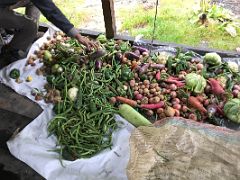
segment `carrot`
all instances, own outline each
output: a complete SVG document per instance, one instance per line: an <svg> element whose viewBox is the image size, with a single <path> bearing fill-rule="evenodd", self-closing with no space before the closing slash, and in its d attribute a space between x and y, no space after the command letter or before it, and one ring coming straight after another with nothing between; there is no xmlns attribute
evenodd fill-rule
<svg viewBox="0 0 240 180"><path fill-rule="evenodd" d="M156 80L160 80L161 78L161 74L162 73L158 72L156 74Z"/></svg>
<svg viewBox="0 0 240 180"><path fill-rule="evenodd" d="M137 102L133 100L123 97L119 96L116 97L117 101L118 101L122 103L128 104L129 105L133 107L136 107L137 106Z"/></svg>
<svg viewBox="0 0 240 180"><path fill-rule="evenodd" d="M207 113L207 111L204 107L202 103L195 97L194 96L190 96L188 99L188 101L189 105L190 105L194 108L198 110L203 114Z"/></svg>
<svg viewBox="0 0 240 180"><path fill-rule="evenodd" d="M208 81L209 85L210 83L212 93L216 95L220 95L225 93L223 92L225 92L223 88L220 84L219 81L215 80L217 79L209 78Z"/></svg>
<svg viewBox="0 0 240 180"><path fill-rule="evenodd" d="M162 101L158 102L160 103L154 104L142 104L141 103L140 108L149 109L156 109L164 107L165 103Z"/></svg>
<svg viewBox="0 0 240 180"><path fill-rule="evenodd" d="M150 122L143 116L138 112L130 106L126 104L122 104L121 106L120 104L119 111L120 115L124 117L125 119L136 127L142 126L146 126L151 125L151 122Z"/></svg>

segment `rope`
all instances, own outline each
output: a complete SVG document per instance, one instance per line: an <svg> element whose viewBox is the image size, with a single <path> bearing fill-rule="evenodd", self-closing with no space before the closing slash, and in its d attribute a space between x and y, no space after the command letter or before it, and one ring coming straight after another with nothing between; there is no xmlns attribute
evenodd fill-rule
<svg viewBox="0 0 240 180"><path fill-rule="evenodd" d="M156 0L155 13L154 22L152 36L151 42L151 46L153 46L153 42L155 37L156 25L156 20L158 12L158 8L159 0Z"/></svg>

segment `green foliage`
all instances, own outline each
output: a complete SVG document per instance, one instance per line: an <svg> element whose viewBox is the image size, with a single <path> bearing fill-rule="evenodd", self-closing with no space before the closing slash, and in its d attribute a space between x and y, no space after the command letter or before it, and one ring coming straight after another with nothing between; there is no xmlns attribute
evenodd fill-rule
<svg viewBox="0 0 240 180"><path fill-rule="evenodd" d="M185 0L177 1L179 0L163 0L160 2L159 13L157 19L157 26L155 35L155 39L163 42L167 42L190 45L193 46L200 46L218 49L227 50L235 50L239 44L240 40L240 36L233 37L229 36L226 31L222 31L218 24L210 23L207 27L198 25L194 23L190 23L189 18L191 17L193 9L192 7L196 6L193 0L189 1ZM154 16L154 9L146 10L138 6L134 9L128 10L130 11L124 10L119 12L123 20L121 31L128 31L133 37L140 34L144 35L144 38L149 39L152 37L153 26ZM207 42L206 45L202 42Z"/></svg>
<svg viewBox="0 0 240 180"><path fill-rule="evenodd" d="M234 15L231 11L224 8L218 5L214 4L210 4L210 1L208 0L201 0L200 5L194 12L193 10L193 14L190 20L191 23L198 23L199 21L203 16L204 15L206 15L206 20L202 19L202 25L206 25L206 26L210 23L214 23L220 30L225 31L230 35L233 37L236 37L240 28L240 21L234 17Z"/></svg>

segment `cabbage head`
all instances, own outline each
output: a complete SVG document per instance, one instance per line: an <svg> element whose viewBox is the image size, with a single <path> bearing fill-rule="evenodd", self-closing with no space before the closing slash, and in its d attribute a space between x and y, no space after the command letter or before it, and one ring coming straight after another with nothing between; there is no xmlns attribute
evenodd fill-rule
<svg viewBox="0 0 240 180"><path fill-rule="evenodd" d="M235 98L230 100L224 105L224 113L227 118L232 121L236 123L240 123L240 99Z"/></svg>
<svg viewBox="0 0 240 180"><path fill-rule="evenodd" d="M196 93L203 93L205 88L207 84L205 79L200 75L195 73L189 73L191 74L187 74L185 79L186 83L186 87L192 91Z"/></svg>
<svg viewBox="0 0 240 180"><path fill-rule="evenodd" d="M204 61L205 63L210 65L215 66L221 65L222 61L221 62L221 58L217 53L213 52L211 53L206 53L204 57Z"/></svg>

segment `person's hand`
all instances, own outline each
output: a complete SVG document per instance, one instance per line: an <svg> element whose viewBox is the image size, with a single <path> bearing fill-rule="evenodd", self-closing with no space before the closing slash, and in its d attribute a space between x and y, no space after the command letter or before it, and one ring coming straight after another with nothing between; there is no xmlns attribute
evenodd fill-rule
<svg viewBox="0 0 240 180"><path fill-rule="evenodd" d="M96 44L88 39L88 38L85 37L80 35L81 34L77 34L75 38L79 41L78 42L82 44L88 48L86 49L93 49L91 48L97 49L97 44Z"/></svg>

